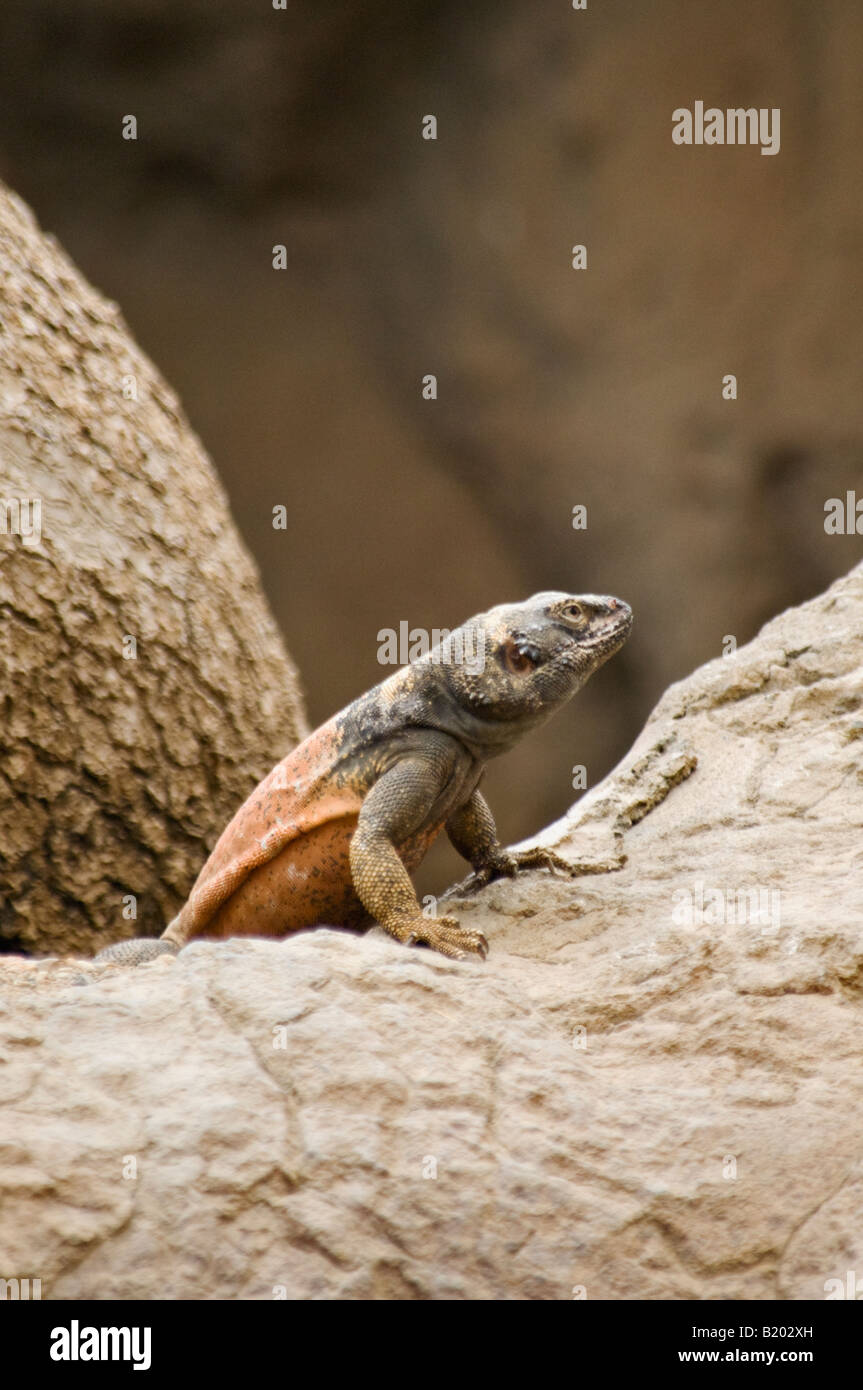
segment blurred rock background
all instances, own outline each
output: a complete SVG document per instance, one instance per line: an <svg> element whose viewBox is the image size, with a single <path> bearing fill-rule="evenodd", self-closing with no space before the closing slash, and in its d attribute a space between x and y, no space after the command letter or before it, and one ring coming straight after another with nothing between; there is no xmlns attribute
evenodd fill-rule
<svg viewBox="0 0 863 1390"><path fill-rule="evenodd" d="M585 762L591 785L623 754L665 685L717 654L727 633L745 643L773 613L814 595L861 557L861 538L824 535L824 500L863 487L863 83L863 10L857 0L719 0L700 8L680 0L537 5L531 1L289 0L285 11L228 0L5 0L0 15L0 171L97 286L118 300L138 340L175 387L222 475L318 722L387 673L375 660L380 627L454 625L474 611L545 588L617 592L635 605L638 627L629 645L561 718L489 774L489 791L505 839L520 838L558 814L572 801L571 766ZM708 105L781 108L781 152L771 159L755 148L673 146L670 113L701 99ZM421 117L432 112L440 124L436 143L421 139ZM572 244L588 246L588 270L571 269ZM738 375L739 400L722 400L724 374ZM588 506L588 531L571 529L574 504ZM424 374L437 374L439 399L422 400ZM287 245L287 271L272 270L273 244ZM125 114L137 116L138 141L120 138ZM272 529L272 507L287 506L288 530Z"/></svg>

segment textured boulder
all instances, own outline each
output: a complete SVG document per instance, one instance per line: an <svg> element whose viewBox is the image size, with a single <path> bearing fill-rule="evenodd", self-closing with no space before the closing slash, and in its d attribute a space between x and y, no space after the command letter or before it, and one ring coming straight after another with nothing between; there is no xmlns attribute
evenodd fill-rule
<svg viewBox="0 0 863 1390"><path fill-rule="evenodd" d="M91 289L18 199L0 188L0 923L0 948L87 950L123 935L159 930L183 899L224 823L258 780L305 729L295 675L260 590L257 573L234 528L221 486L172 393L132 341L116 308ZM128 915L134 897L138 921Z"/></svg>
<svg viewBox="0 0 863 1390"><path fill-rule="evenodd" d="M458 909L492 941L487 963L458 963L370 936L321 930L284 942L201 943L135 972L72 961L0 961L0 1192L0 1243L8 1277L42 1276L44 1297L269 1297L504 1298L824 1298L826 1282L863 1269L863 1169L860 1164L863 865L863 566L818 599L771 622L753 643L668 690L629 757L546 837L578 858L585 875L574 883L540 874L490 888Z"/></svg>

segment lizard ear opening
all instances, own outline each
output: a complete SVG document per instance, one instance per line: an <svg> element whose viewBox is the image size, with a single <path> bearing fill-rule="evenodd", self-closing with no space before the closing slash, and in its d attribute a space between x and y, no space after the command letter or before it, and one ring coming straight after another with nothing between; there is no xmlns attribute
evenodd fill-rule
<svg viewBox="0 0 863 1390"><path fill-rule="evenodd" d="M539 660L539 652L523 642L510 638L500 648L500 658L505 669L512 674L519 675L526 675L535 669Z"/></svg>

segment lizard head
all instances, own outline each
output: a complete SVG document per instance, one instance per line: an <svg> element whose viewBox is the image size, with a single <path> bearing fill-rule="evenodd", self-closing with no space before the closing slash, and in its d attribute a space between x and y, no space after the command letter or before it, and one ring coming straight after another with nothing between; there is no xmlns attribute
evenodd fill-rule
<svg viewBox="0 0 863 1390"><path fill-rule="evenodd" d="M463 732L473 741L504 748L564 705L624 643L634 622L631 608L623 601L615 597L544 592L518 604L501 605L471 619L447 638L436 659L442 663L449 694L464 717Z"/></svg>

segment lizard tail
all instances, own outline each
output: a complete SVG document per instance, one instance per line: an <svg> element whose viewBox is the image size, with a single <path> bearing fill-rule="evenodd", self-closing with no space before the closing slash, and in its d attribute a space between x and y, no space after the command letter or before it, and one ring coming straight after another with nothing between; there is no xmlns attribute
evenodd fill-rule
<svg viewBox="0 0 863 1390"><path fill-rule="evenodd" d="M153 938L136 938L122 941L107 947L98 952L95 958L97 962L107 962L130 966L136 966L147 962L165 954L177 954L180 947L172 942Z"/></svg>

